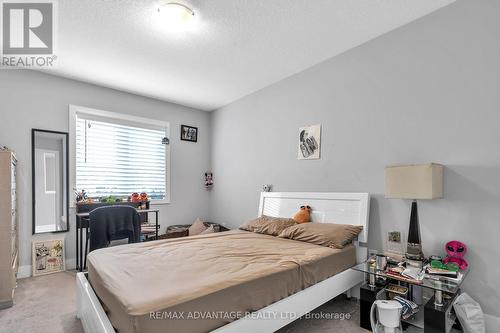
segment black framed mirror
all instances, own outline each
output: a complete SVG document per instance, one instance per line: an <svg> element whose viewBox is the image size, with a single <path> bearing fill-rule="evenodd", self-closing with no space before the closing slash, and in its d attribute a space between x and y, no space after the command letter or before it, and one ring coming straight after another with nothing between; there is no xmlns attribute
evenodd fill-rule
<svg viewBox="0 0 500 333"><path fill-rule="evenodd" d="M65 232L69 231L69 193L68 189L69 179L69 172L68 157L69 153L68 144L68 132L62 132L38 129L32 129L32 214L33 226L32 233L36 234L52 232Z"/></svg>

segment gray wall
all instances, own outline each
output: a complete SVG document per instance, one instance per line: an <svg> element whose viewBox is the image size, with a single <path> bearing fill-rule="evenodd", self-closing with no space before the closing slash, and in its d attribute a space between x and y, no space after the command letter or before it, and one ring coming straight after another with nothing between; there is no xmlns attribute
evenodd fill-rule
<svg viewBox="0 0 500 333"><path fill-rule="evenodd" d="M171 122L171 183L172 199L170 205L160 205L160 220L163 231L167 225L192 222L197 216L206 217L209 211L208 200L209 193L203 188L203 174L209 169L210 157L209 147L210 117L209 113L88 84L31 71L15 70L0 70L0 145L5 145L14 150L19 160L18 178L19 186L18 194L19 224L20 266L31 265L31 238L39 238L60 237L61 234L45 234L32 237L31 162L31 129L36 128L63 131L68 131L69 114L67 105L72 104L110 111L129 114L137 114L141 116ZM66 256L70 265L75 261L75 228L74 211L70 209L70 232L65 234ZM186 124L199 127L199 140L196 144L180 140L180 124Z"/></svg>
<svg viewBox="0 0 500 333"><path fill-rule="evenodd" d="M274 184L274 191L366 191L372 194L369 243L372 248L382 249L386 232L393 229L407 232L410 201L384 199L384 166L396 163L414 163L437 162L445 164L445 199L421 202L419 208L425 254L442 254L444 242L457 238L470 246L467 258L473 267L464 289L481 302L486 313L500 316L500 292L496 287L500 273L497 244L500 233L500 88L500 2L496 0L468 1L462 0L426 17L215 111L212 120L212 163L215 185L212 191L211 212L213 219L237 226L256 215L261 184ZM299 126L322 123L322 159L297 161L297 139Z"/></svg>

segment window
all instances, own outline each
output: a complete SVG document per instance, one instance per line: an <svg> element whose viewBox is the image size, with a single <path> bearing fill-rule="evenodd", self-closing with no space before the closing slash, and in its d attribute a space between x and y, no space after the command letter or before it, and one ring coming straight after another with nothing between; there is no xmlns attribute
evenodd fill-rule
<svg viewBox="0 0 500 333"><path fill-rule="evenodd" d="M96 198L111 196L119 198L126 198L134 192L146 192L154 200L166 200L169 196L167 183L168 177L167 166L168 150L163 141L168 132L168 126L157 125L159 122L137 122L130 118L126 120L76 112L74 117L75 121L74 139L76 144L75 151L75 181L76 189L86 191L89 197ZM102 112L108 115L112 113Z"/></svg>

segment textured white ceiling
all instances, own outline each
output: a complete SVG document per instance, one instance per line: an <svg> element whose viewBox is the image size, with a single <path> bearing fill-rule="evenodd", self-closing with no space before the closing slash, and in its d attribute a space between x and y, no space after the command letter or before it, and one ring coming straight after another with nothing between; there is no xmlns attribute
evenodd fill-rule
<svg viewBox="0 0 500 333"><path fill-rule="evenodd" d="M158 0L60 0L59 5L59 20L58 67L51 73L206 110L215 109L356 46L455 1L449 0L206 0L180 1L192 7L196 13L196 27L190 32L174 34L165 29L157 12Z"/></svg>

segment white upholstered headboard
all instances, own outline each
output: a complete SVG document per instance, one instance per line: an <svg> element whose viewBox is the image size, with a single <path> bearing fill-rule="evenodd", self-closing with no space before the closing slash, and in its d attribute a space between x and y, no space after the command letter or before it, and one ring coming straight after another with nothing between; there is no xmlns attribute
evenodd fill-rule
<svg viewBox="0 0 500 333"><path fill-rule="evenodd" d="M323 192L261 192L258 216L265 215L277 217L292 217L298 211L300 206L305 205L309 205L312 209L312 222L323 223L330 223L359 225L363 226L363 230L358 237L358 248L363 248L363 251L358 251L358 262L361 260L366 260L367 249L365 244L368 240L369 212L369 193L345 193Z"/></svg>

